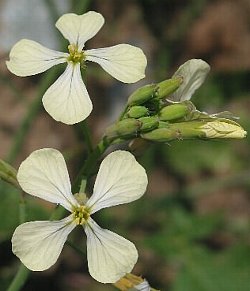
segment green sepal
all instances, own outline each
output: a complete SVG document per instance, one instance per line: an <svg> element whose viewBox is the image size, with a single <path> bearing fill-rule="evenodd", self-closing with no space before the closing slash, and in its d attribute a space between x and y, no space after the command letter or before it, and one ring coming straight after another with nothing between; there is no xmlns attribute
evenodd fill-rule
<svg viewBox="0 0 250 291"><path fill-rule="evenodd" d="M161 99L165 99L167 97L171 94L175 92L180 86L181 85L183 80L182 79L182 78L177 77L179 78L174 78L162 81L163 82L158 83L157 98Z"/></svg>
<svg viewBox="0 0 250 291"><path fill-rule="evenodd" d="M140 105L146 102L154 97L157 91L158 87L158 85L156 84L148 84L150 85L146 85L138 89L133 93L129 96L127 104L130 105Z"/></svg>
<svg viewBox="0 0 250 291"><path fill-rule="evenodd" d="M159 113L159 119L162 121L171 121L181 119L187 116L187 115L195 110L195 106L189 101L184 101L184 102L172 104L164 107L161 110Z"/></svg>
<svg viewBox="0 0 250 291"><path fill-rule="evenodd" d="M139 118L139 120L141 123L140 132L147 132L153 130L157 128L159 124L159 121L158 116L153 116L149 117L145 117Z"/></svg>
<svg viewBox="0 0 250 291"><path fill-rule="evenodd" d="M133 137L137 136L137 133L140 128L141 124L142 123L138 120L134 118L126 118L128 119L124 119L113 124L106 129L105 135L109 138L129 137Z"/></svg>
<svg viewBox="0 0 250 291"><path fill-rule="evenodd" d="M126 115L128 116L126 117L133 118L138 118L148 115L148 109L144 106L134 106L132 107L128 110Z"/></svg>

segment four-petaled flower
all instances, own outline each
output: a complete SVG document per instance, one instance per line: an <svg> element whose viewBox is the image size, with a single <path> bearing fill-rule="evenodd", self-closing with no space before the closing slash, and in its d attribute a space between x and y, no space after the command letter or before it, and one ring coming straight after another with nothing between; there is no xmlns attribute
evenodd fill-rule
<svg viewBox="0 0 250 291"><path fill-rule="evenodd" d="M100 30L104 23L104 19L102 15L93 11L81 15L77 15L72 13L62 15L56 23L56 26L63 35L70 43L68 47L69 53L64 53L49 49L36 42L31 40L23 39L15 44L10 53L10 60L6 62L8 69L17 76L28 76L37 74L45 71L55 65L67 62L67 67L63 74L58 78L56 82L49 87L45 93L42 100L45 110L56 120L68 124L74 124L83 120L88 117L92 110L92 104L81 76L80 66L85 64L86 60L98 63L102 68L115 78L125 83L134 83L145 77L145 69L147 62L145 55L140 48L126 44L121 44L105 48L87 50L83 50L86 41L93 37Z"/></svg>
<svg viewBox="0 0 250 291"><path fill-rule="evenodd" d="M56 262L62 250L64 244L70 232L78 225L82 226L87 236L87 250L88 266L91 276L101 283L114 283L127 273L131 271L137 260L138 254L134 244L122 237L106 229L102 229L90 216L101 209L133 201L139 198L144 194L147 184L147 176L144 169L135 159L133 155L125 151L116 151L108 155L101 164L96 180L92 196L84 203L71 194L71 190L70 181L65 161L62 155L59 151L47 148L35 151L20 165L17 176L18 181L22 189L30 194L54 203L59 204L72 213L67 217L58 221L41 221L27 222L17 227L12 238L12 249L14 254L16 254L27 268L36 271L41 271L49 268Z"/></svg>

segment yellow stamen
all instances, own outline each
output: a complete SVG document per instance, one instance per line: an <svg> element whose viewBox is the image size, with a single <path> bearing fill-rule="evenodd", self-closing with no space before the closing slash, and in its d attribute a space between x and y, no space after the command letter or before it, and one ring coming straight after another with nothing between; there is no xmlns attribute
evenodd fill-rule
<svg viewBox="0 0 250 291"><path fill-rule="evenodd" d="M74 44L70 44L68 47L69 53L70 54L68 58L68 61L70 61L74 63L80 63L85 61L85 56L83 51L78 51L78 47Z"/></svg>
<svg viewBox="0 0 250 291"><path fill-rule="evenodd" d="M81 206L74 208L73 213L74 220L77 225L81 225L85 224L88 219L90 215L89 210L87 207L82 205L83 206Z"/></svg>

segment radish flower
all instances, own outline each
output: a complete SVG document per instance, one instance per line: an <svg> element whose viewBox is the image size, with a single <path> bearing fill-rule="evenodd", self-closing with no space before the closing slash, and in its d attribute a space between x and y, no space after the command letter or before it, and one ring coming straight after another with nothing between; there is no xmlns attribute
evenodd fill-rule
<svg viewBox="0 0 250 291"><path fill-rule="evenodd" d="M102 283L114 283L132 270L138 258L138 254L134 244L122 237L106 229L101 228L90 216L101 209L133 201L139 198L144 194L147 184L147 177L144 169L135 159L133 155L125 151L116 151L108 155L101 164L96 180L92 196L85 202L72 195L70 181L64 158L58 150L48 148L35 151L20 165L17 176L18 181L21 187L25 192L53 203L59 204L69 211L70 215L58 221L41 221L27 222L17 227L12 238L12 251L28 269L35 271L43 271L54 265L60 254L70 232L77 226L82 226L87 236L87 255L89 272L93 278Z"/></svg>
<svg viewBox="0 0 250 291"><path fill-rule="evenodd" d="M104 24L104 19L102 15L93 11L81 15L77 15L72 13L62 15L55 24L58 29L69 42L68 53L64 53L49 49L34 41L26 39L22 39L14 45L10 52L10 60L6 62L8 69L17 76L29 76L41 73L58 64L63 63L67 63L67 67L61 76L46 91L42 99L45 110L56 120L68 124L74 124L83 120L88 117L92 110L92 103L82 79L80 68L88 61L96 62L106 71L115 78L120 81L126 83L134 83L145 77L145 69L147 62L145 55L141 49L127 44L121 44L105 48L84 50L85 42L95 36Z"/></svg>

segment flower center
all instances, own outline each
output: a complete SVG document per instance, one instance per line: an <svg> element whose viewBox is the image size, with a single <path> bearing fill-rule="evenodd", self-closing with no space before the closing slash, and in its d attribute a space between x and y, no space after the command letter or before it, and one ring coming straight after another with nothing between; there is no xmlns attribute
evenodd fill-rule
<svg viewBox="0 0 250 291"><path fill-rule="evenodd" d="M78 51L78 49L77 45L73 44L71 44L68 46L69 54L70 54L68 58L68 61L70 61L74 63L74 64L76 63L80 63L84 61L85 60L85 56L83 51Z"/></svg>
<svg viewBox="0 0 250 291"><path fill-rule="evenodd" d="M74 222L78 225L82 225L85 224L88 219L90 215L89 209L85 206L81 205L82 206L76 207L74 208L73 213Z"/></svg>

